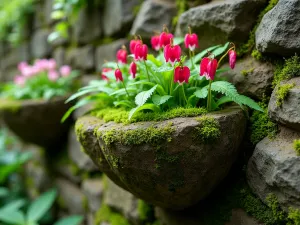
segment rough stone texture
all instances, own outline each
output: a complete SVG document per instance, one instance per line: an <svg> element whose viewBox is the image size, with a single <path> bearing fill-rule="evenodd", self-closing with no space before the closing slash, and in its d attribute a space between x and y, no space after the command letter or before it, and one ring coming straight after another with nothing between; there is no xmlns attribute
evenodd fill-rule
<svg viewBox="0 0 300 225"><path fill-rule="evenodd" d="M99 178L96 178L92 179L88 179L84 180L81 187L83 192L87 198L88 203L89 211L94 213L101 207L103 191L103 187L102 180Z"/></svg>
<svg viewBox="0 0 300 225"><path fill-rule="evenodd" d="M123 215L134 224L139 224L138 221L139 221L139 217L137 209L138 199L130 193L121 188L115 184L110 180L110 179L106 178L104 179L107 179L107 188L104 193L104 203L121 213Z"/></svg>
<svg viewBox="0 0 300 225"><path fill-rule="evenodd" d="M149 122L126 125L111 123L103 124L103 121L96 118L87 116L82 118L77 121L77 125L82 127L79 136L79 140L87 152L103 173L104 172L117 184L145 201L164 208L181 209L192 205L204 198L214 189L227 174L238 153L238 148L242 140L245 128L246 119L241 109L236 107L232 107L225 110L209 114L213 117L220 123L221 137L212 144L204 144L199 141L194 141L194 135L195 129L201 124L194 118L177 118L165 121L159 123ZM129 130L140 128L146 128L152 126L164 127L171 122L176 131L171 135L172 140L163 142L160 146L164 153L157 153L157 147L154 147L150 144L142 144L138 146L126 146L119 143L114 144L108 149L101 137L97 140L94 129L97 127L97 132L103 132L113 129ZM176 163L165 159L169 157L175 158ZM157 162L157 157L163 158ZM160 166L157 168L158 162Z"/></svg>
<svg viewBox="0 0 300 225"><path fill-rule="evenodd" d="M111 36L117 33L126 35L125 34L127 33L131 26L135 17L134 12L135 7L138 7L141 1L139 0L106 0L105 3L103 21L103 28L105 36Z"/></svg>
<svg viewBox="0 0 300 225"><path fill-rule="evenodd" d="M90 70L94 68L95 64L94 55L94 47L90 45L85 46L80 48L71 49L71 50L67 52L66 59L66 63L78 69L86 70Z"/></svg>
<svg viewBox="0 0 300 225"><path fill-rule="evenodd" d="M20 102L20 106L17 110L7 109L3 109L3 119L7 126L18 136L26 142L30 142L42 146L46 147L50 147L55 146L64 140L64 136L67 132L70 125L71 119L63 123L59 122L65 113L71 106L71 104L65 104L66 97L58 97L48 101L44 100L24 100Z"/></svg>
<svg viewBox="0 0 300 225"><path fill-rule="evenodd" d="M84 214L85 210L84 205L85 207L85 196L77 186L66 180L58 178L55 182L56 185L58 189L59 197L59 201L61 205L62 203L63 208L67 209L69 214Z"/></svg>
<svg viewBox="0 0 300 225"><path fill-rule="evenodd" d="M52 49L50 44L48 42L47 38L50 33L49 31L44 29L45 30L39 30L35 31L32 37L30 47L31 45L31 51L33 58L45 58L50 55Z"/></svg>
<svg viewBox="0 0 300 225"><path fill-rule="evenodd" d="M286 56L290 56L300 52L300 44L299 40L300 26L300 1L296 0L279 0L278 4L264 16L256 32L256 46L258 50L264 53L274 53L280 55Z"/></svg>
<svg viewBox="0 0 300 225"><path fill-rule="evenodd" d="M65 64L65 49L62 47L58 47L60 48L56 48L53 52L53 57L56 61L58 67L59 65L59 67Z"/></svg>
<svg viewBox="0 0 300 225"><path fill-rule="evenodd" d="M78 17L77 21L75 22L73 27L74 31L73 34L74 40L78 43L82 44L86 44L96 40L97 39L101 37L102 32L101 25L101 21L102 21L100 9L96 7L92 7L94 8L85 8L80 11Z"/></svg>
<svg viewBox="0 0 300 225"><path fill-rule="evenodd" d="M133 24L132 28L130 32L133 35L140 35L144 38L149 38L153 35L153 31L158 31L162 30L163 26L163 25L167 25L167 27L171 27L172 18L176 15L176 9L175 2L171 2L154 0L148 0L143 3L139 12Z"/></svg>
<svg viewBox="0 0 300 225"><path fill-rule="evenodd" d="M296 155L296 153L293 148L293 139L300 139L300 134L287 128L281 127L281 130L274 140L271 140L267 137L257 144L254 152L248 164L247 175L249 185L262 201L265 201L268 194L272 193L276 195L281 206L285 209L289 207L298 208L300 209L300 157Z"/></svg>
<svg viewBox="0 0 300 225"><path fill-rule="evenodd" d="M36 8L36 12L34 15L33 25L35 29L38 29L46 25L51 25L51 24L53 21L53 19L51 19L51 15L53 6L54 0L41 0L43 1L38 1L35 6Z"/></svg>
<svg viewBox="0 0 300 225"><path fill-rule="evenodd" d="M77 138L75 132L73 128L71 128L69 132L68 139L68 147L67 145L68 154L69 158L75 163L78 168L88 172L97 170L96 169L96 167L92 160L82 151L80 143L77 140Z"/></svg>
<svg viewBox="0 0 300 225"><path fill-rule="evenodd" d="M239 93L245 95L249 96L253 98L261 100L265 94L266 96L270 96L272 89L272 82L274 74L274 67L271 63L265 62L261 62L256 60L252 57L247 57L247 58L237 61L236 65L234 70L230 70L222 74L222 77L229 81L235 85ZM229 68L229 64L227 64L222 67L225 68Z"/></svg>
<svg viewBox="0 0 300 225"><path fill-rule="evenodd" d="M197 33L199 38L200 48L204 49L210 46L230 41L237 43L241 43L245 41L249 38L249 33L256 22L258 14L267 2L267 0L251 0L253 1L245 0L228 0L224 1L215 1L211 3L192 8L181 15L177 24L176 33L182 36L186 34L189 26L191 27L193 32Z"/></svg>
<svg viewBox="0 0 300 225"><path fill-rule="evenodd" d="M269 117L273 120L283 125L297 130L300 131L300 77L298 78L294 78L284 83L295 83L296 86L294 88L290 89L287 97L283 102L283 104L279 107L276 103L276 92L278 87L275 88L272 94L271 98L269 102L268 111Z"/></svg>

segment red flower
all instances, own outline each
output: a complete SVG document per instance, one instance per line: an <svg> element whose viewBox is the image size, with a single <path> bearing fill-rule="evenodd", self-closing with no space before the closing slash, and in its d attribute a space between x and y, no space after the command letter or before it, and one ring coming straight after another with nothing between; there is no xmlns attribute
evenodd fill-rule
<svg viewBox="0 0 300 225"><path fill-rule="evenodd" d="M234 69L236 61L236 57L237 55L235 51L234 50L230 50L229 53L229 62L231 69Z"/></svg>
<svg viewBox="0 0 300 225"><path fill-rule="evenodd" d="M163 48L167 45L171 43L171 39L173 38L173 34L164 32L163 31L160 35L159 40L160 47Z"/></svg>
<svg viewBox="0 0 300 225"><path fill-rule="evenodd" d="M133 78L135 78L137 70L137 66L135 62L131 62L130 67L129 73L131 74Z"/></svg>
<svg viewBox="0 0 300 225"><path fill-rule="evenodd" d="M108 72L113 70L110 68L103 68L102 71L101 77L103 80L107 80L108 81L109 80L107 76L106 75L107 71Z"/></svg>
<svg viewBox="0 0 300 225"><path fill-rule="evenodd" d="M166 62L170 62L173 66L177 60L178 63L180 61L181 49L179 45L174 45L174 46L170 44L169 44L165 46L164 51L164 55Z"/></svg>
<svg viewBox="0 0 300 225"><path fill-rule="evenodd" d="M135 60L147 60L148 49L147 45L143 44L136 44L134 52L134 56Z"/></svg>
<svg viewBox="0 0 300 225"><path fill-rule="evenodd" d="M205 58L202 59L200 66L200 76L205 76L207 80L214 80L214 78L218 64L217 60L205 57Z"/></svg>
<svg viewBox="0 0 300 225"><path fill-rule="evenodd" d="M177 66L174 71L174 80L175 84L177 82L180 84L184 83L185 81L187 84L190 76L190 69L186 66Z"/></svg>
<svg viewBox="0 0 300 225"><path fill-rule="evenodd" d="M153 49L157 51L159 51L160 47L161 47L160 44L160 36L158 35L154 36L152 36L151 39L151 44Z"/></svg>
<svg viewBox="0 0 300 225"><path fill-rule="evenodd" d="M198 38L196 34L194 33L192 34L186 34L185 37L184 41L185 45L185 47L190 49L190 51L194 51L196 47L199 47L198 42Z"/></svg>
<svg viewBox="0 0 300 225"><path fill-rule="evenodd" d="M115 72L115 77L117 82L120 81L124 82L123 81L123 78L122 73L120 69L116 69Z"/></svg>
<svg viewBox="0 0 300 225"><path fill-rule="evenodd" d="M116 55L117 59L117 62L121 64L126 64L127 62L127 50L123 48L119 50L118 51Z"/></svg>
<svg viewBox="0 0 300 225"><path fill-rule="evenodd" d="M142 44L142 41L138 39L133 39L135 40L131 40L129 44L129 46L131 54L134 54L134 52L136 44Z"/></svg>

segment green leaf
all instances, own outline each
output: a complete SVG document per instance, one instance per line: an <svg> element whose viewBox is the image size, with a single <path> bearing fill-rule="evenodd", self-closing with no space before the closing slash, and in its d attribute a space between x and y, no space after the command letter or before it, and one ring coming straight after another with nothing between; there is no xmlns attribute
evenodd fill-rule
<svg viewBox="0 0 300 225"><path fill-rule="evenodd" d="M129 119L128 117L129 121L135 113L138 112L142 110L150 110L154 112L159 112L161 111L159 107L154 104L153 104L147 103L149 104L145 104L141 106L139 106L137 107L132 109L129 113Z"/></svg>
<svg viewBox="0 0 300 225"><path fill-rule="evenodd" d="M0 221L3 221L5 223L15 225L26 225L25 218L24 214L20 211L16 210L18 211L8 210L4 211L0 210Z"/></svg>
<svg viewBox="0 0 300 225"><path fill-rule="evenodd" d="M207 53L221 46L222 45L216 45L218 46L213 46L206 49L194 56L193 61L195 63L199 62L203 57L207 55ZM190 61L187 62L190 64Z"/></svg>
<svg viewBox="0 0 300 225"><path fill-rule="evenodd" d="M155 86L150 89L151 90L140 92L140 93L136 95L135 100L135 102L137 106L141 106L145 104L148 99L149 99L156 89L157 85L155 85Z"/></svg>
<svg viewBox="0 0 300 225"><path fill-rule="evenodd" d="M8 189L4 187L0 187L0 197L4 197L8 195L9 195L9 190Z"/></svg>
<svg viewBox="0 0 300 225"><path fill-rule="evenodd" d="M167 65L163 65L165 66L157 67L158 68L152 67L152 70L155 72L160 72L158 73L162 72L166 72L174 70L172 69L174 68Z"/></svg>
<svg viewBox="0 0 300 225"><path fill-rule="evenodd" d="M152 62L155 66L161 66L162 64L162 62L156 59L153 54L148 54L147 56L147 60Z"/></svg>
<svg viewBox="0 0 300 225"><path fill-rule="evenodd" d="M230 43L228 41L226 44L221 47L219 47L213 51L212 52L213 56L214 54L215 56L216 57L226 52L227 49Z"/></svg>
<svg viewBox="0 0 300 225"><path fill-rule="evenodd" d="M117 67L117 63L113 62L107 62L103 64L102 67L103 68L111 68L116 69Z"/></svg>
<svg viewBox="0 0 300 225"><path fill-rule="evenodd" d="M153 95L152 98L152 100L154 104L159 106L160 105L166 103L169 99L173 97L174 96L166 95L162 96L158 95Z"/></svg>
<svg viewBox="0 0 300 225"><path fill-rule="evenodd" d="M157 85L156 91L161 95L165 95L167 94L161 85L153 83L154 82L144 81L139 81L129 84L129 86L137 85L139 84L143 84L148 85L153 87L153 86Z"/></svg>
<svg viewBox="0 0 300 225"><path fill-rule="evenodd" d="M124 89L126 88L121 88L123 89L120 89L110 94L110 96L117 95L126 95L127 93L128 92L135 92L136 90L137 89L130 88ZM127 92L126 91L127 89Z"/></svg>
<svg viewBox="0 0 300 225"><path fill-rule="evenodd" d="M136 107L134 106L136 105L132 102L128 100L124 100L120 101L117 101L113 103L115 107L120 106L124 106L130 108Z"/></svg>
<svg viewBox="0 0 300 225"><path fill-rule="evenodd" d="M239 95L238 100L239 100L238 103L242 104L254 109L259 111L264 112L264 111L255 101L248 97L243 95Z"/></svg>
<svg viewBox="0 0 300 225"><path fill-rule="evenodd" d="M208 91L207 87L204 87L200 89L200 87L199 89L198 87L194 94L197 98L206 98L208 95Z"/></svg>
<svg viewBox="0 0 300 225"><path fill-rule="evenodd" d="M53 224L54 225L79 225L83 220L83 216L73 215L74 216L67 217L60 220Z"/></svg>
<svg viewBox="0 0 300 225"><path fill-rule="evenodd" d="M27 221L33 221L31 222L39 221L43 216L51 207L57 195L57 191L53 189L54 190L47 191L47 192L43 194L33 202L30 205L27 212Z"/></svg>
<svg viewBox="0 0 300 225"><path fill-rule="evenodd" d="M217 106L219 106L226 103L234 101L229 97L227 96L224 96L220 98L216 103Z"/></svg>
<svg viewBox="0 0 300 225"><path fill-rule="evenodd" d="M176 37L172 39L174 40L173 41L174 45L179 45L183 43L184 42L184 38L182 37Z"/></svg>
<svg viewBox="0 0 300 225"><path fill-rule="evenodd" d="M20 199L9 203L10 204L7 204L1 208L0 209L1 213L3 211L16 211L20 208L24 206L26 202L24 201L26 200Z"/></svg>

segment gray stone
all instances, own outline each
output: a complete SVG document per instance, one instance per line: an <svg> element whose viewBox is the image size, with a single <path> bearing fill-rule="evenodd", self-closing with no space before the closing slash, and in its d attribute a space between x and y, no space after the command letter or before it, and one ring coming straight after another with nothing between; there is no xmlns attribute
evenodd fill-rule
<svg viewBox="0 0 300 225"><path fill-rule="evenodd" d="M58 161L54 168L55 173L67 179L73 183L75 184L79 184L80 183L82 179L77 172L77 167L76 167L70 163L62 162L64 163L62 163Z"/></svg>
<svg viewBox="0 0 300 225"><path fill-rule="evenodd" d="M213 189L220 183L227 174L237 156L240 143L241 143L245 129L246 120L243 111L237 107L232 107L224 110L208 114L216 120L220 125L220 136L217 141L209 144L200 141L195 141L195 134L202 123L192 117L188 118L175 118L170 120L159 122L152 122L136 123L128 125L116 124L112 122L106 123L96 117L86 116L77 120L76 126L80 127L77 134L81 143L87 152L100 169L117 184L145 201L164 208L181 209L186 208L196 203L210 194ZM117 142L107 146L103 140L101 135L95 135L114 129L119 131L134 130L139 129L143 130L150 127L166 127L170 123L175 132L170 133L170 138L161 140L159 147L144 143L137 145L128 145Z"/></svg>
<svg viewBox="0 0 300 225"><path fill-rule="evenodd" d="M249 38L249 33L255 24L258 16L262 8L267 2L267 0L231 0L227 1L215 1L211 3L192 8L182 14L179 19L176 30L177 35L184 36L188 31L188 26L190 26L193 32L197 33L199 38L200 48L204 49L213 45L220 44L229 41L231 41L237 44L244 42Z"/></svg>
<svg viewBox="0 0 300 225"><path fill-rule="evenodd" d="M230 221L224 225L263 225L265 224L258 221L254 218L249 216L243 209L233 209L232 211L232 215Z"/></svg>
<svg viewBox="0 0 300 225"><path fill-rule="evenodd" d="M272 53L285 56L291 56L295 54L300 52L300 43L299 39L300 27L300 1L296 0L279 0L278 4L271 10L265 14L256 32L256 46L259 51L263 53Z"/></svg>
<svg viewBox="0 0 300 225"><path fill-rule="evenodd" d="M281 106L277 106L276 101L276 92L278 88L278 86L275 88L271 96L268 107L268 113L271 120L275 121L283 125L291 128L300 131L300 77L296 78L294 78L288 81L282 82L280 85L284 83L293 83L296 85L294 88L290 89L288 94L286 98L283 102Z"/></svg>
<svg viewBox="0 0 300 225"><path fill-rule="evenodd" d="M31 45L31 52L33 57L36 58L45 58L50 55L52 49L50 44L48 42L48 35L51 33L47 30L43 29L44 30L39 30L35 31L32 37L30 47Z"/></svg>
<svg viewBox="0 0 300 225"><path fill-rule="evenodd" d="M298 156L293 148L293 141L300 138L300 134L287 128L281 127L280 132L276 137L277 138L271 140L267 137L257 144L253 154L249 161L247 171L248 184L262 201L266 201L266 197L271 193L276 195L280 204L284 209L288 209L288 207L299 208L300 210L300 157Z"/></svg>
<svg viewBox="0 0 300 225"><path fill-rule="evenodd" d="M53 7L54 0L42 0L35 3L35 11L34 16L33 25L35 29L38 29L42 27L47 25L51 25L54 22L52 18L51 19L51 15Z"/></svg>
<svg viewBox="0 0 300 225"><path fill-rule="evenodd" d="M90 45L85 46L80 48L71 49L71 50L67 52L66 59L66 63L78 69L85 70L89 70L93 69L95 65L94 52L94 47Z"/></svg>
<svg viewBox="0 0 300 225"><path fill-rule="evenodd" d="M92 179L87 179L83 181L82 186L82 190L83 192L87 198L89 210L94 213L100 208L102 203L103 187L102 180L99 178L96 178Z"/></svg>
<svg viewBox="0 0 300 225"><path fill-rule="evenodd" d="M222 74L222 77L233 83L236 87L239 93L245 95L249 96L249 97L261 100L265 96L270 96L272 89L272 82L274 74L274 67L271 63L267 62L261 62L256 60L252 57L247 57L243 59L238 61L237 62L234 70L230 70ZM229 64L227 64L222 67L225 68L229 68Z"/></svg>
<svg viewBox="0 0 300 225"><path fill-rule="evenodd" d="M67 145L68 154L69 158L74 162L79 169L90 172L91 171L95 171L96 169L96 167L92 160L82 151L80 143L77 140L77 138L75 132L73 128L71 128L69 132L68 139L68 147Z"/></svg>
<svg viewBox="0 0 300 225"><path fill-rule="evenodd" d="M111 36L117 34L115 33L122 34L126 34L131 27L132 24L135 16L134 15L134 10L137 5L140 4L140 0L106 0L105 3L104 13L103 20L103 27L105 36Z"/></svg>
<svg viewBox="0 0 300 225"><path fill-rule="evenodd" d="M58 47L60 48L56 48L53 52L53 57L56 61L58 67L60 67L65 64L65 49L62 47Z"/></svg>
<svg viewBox="0 0 300 225"><path fill-rule="evenodd" d="M55 183L58 189L59 197L59 201L61 205L61 207L65 208L68 212L70 214L84 214L85 212L85 208L86 198L79 188L75 185L68 181L64 179L58 178L60 179L56 179Z"/></svg>
<svg viewBox="0 0 300 225"><path fill-rule="evenodd" d="M141 35L144 39L149 38L148 39L152 36L154 31L158 31L162 30L163 26L165 25L171 29L171 25L172 19L176 14L176 7L174 2L161 1L153 0L148 0L143 3L139 12L133 24L132 28L130 32L133 35Z"/></svg>

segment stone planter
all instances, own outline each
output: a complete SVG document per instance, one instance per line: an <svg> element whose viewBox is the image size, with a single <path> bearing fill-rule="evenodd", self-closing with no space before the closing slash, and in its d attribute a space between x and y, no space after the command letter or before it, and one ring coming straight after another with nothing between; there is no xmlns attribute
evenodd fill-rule
<svg viewBox="0 0 300 225"><path fill-rule="evenodd" d="M46 100L30 100L16 101L8 102L4 100L0 100L0 112L5 123L13 132L26 142L33 143L45 147L52 147L56 146L60 143L64 136L67 132L69 128L71 120L60 123L61 119L65 113L71 106L71 104L66 104L64 103L67 97L58 97L48 101Z"/></svg>
<svg viewBox="0 0 300 225"><path fill-rule="evenodd" d="M106 173L110 179L139 198L158 206L177 210L189 207L209 195L227 174L238 154L238 150L244 134L246 123L246 119L242 110L236 107L232 107L225 110L208 114L204 116L183 118L176 118L159 122L143 122L126 125L111 122L105 123L101 119L90 116L84 116L77 120L76 125L77 135L85 151L92 159L102 172ZM217 129L211 124L218 124Z"/></svg>

